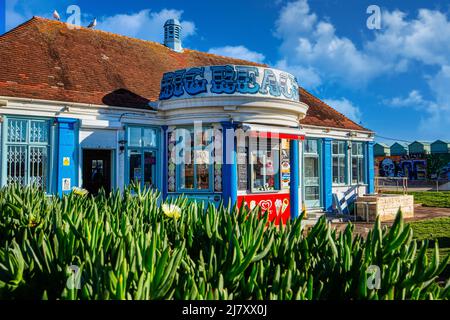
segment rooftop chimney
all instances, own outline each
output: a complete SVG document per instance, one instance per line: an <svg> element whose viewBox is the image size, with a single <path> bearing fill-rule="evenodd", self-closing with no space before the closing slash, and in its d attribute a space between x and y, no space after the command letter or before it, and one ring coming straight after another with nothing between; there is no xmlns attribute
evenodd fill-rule
<svg viewBox="0 0 450 320"><path fill-rule="evenodd" d="M164 45L169 48L175 51L176 52L181 52L183 51L181 43L181 30L182 28L180 22L176 19L170 19L165 22L164 27Z"/></svg>

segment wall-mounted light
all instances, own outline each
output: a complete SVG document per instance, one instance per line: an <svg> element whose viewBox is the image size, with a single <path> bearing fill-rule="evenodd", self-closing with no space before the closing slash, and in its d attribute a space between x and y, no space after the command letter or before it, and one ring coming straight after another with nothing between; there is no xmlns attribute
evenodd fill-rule
<svg viewBox="0 0 450 320"><path fill-rule="evenodd" d="M127 142L127 140L121 140L117 143L119 143L119 149L122 154L125 149L125 146Z"/></svg>
<svg viewBox="0 0 450 320"><path fill-rule="evenodd" d="M241 129L245 132L246 132L252 128L249 125L241 123L238 123L236 126L237 129Z"/></svg>

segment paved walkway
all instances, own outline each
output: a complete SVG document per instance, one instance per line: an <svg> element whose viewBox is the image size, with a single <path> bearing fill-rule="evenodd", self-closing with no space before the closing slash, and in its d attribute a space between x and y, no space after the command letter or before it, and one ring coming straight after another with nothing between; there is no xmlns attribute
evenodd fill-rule
<svg viewBox="0 0 450 320"><path fill-rule="evenodd" d="M406 218L405 221L407 222L423 220L440 217L450 217L450 208L442 208L424 207L420 204L416 204L414 211L414 218ZM353 224L355 225L354 232L363 236L364 237L366 236L370 229L372 229L374 224L373 222L369 223L365 222L354 222ZM345 230L348 222L337 222L332 224L332 226L341 231ZM385 222L381 222L382 226L386 225L389 226L393 224L393 221L387 221Z"/></svg>

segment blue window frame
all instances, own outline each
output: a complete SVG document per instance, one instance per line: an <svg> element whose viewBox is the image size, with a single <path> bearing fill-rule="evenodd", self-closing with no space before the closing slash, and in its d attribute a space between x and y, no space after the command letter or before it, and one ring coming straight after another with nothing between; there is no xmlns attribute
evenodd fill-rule
<svg viewBox="0 0 450 320"><path fill-rule="evenodd" d="M186 193L192 192L199 193L211 193L214 189L214 159L213 136L214 131L212 127L204 127L200 130L195 131L193 127L176 128L176 158L176 170L177 180L176 191Z"/></svg>
<svg viewBox="0 0 450 320"><path fill-rule="evenodd" d="M347 145L345 141L341 141L333 140L332 143L332 180L334 185L342 185L346 184L347 178Z"/></svg>
<svg viewBox="0 0 450 320"><path fill-rule="evenodd" d="M364 147L363 142L352 142L351 153L351 180L352 184L361 184L365 183L365 166L364 151Z"/></svg>
<svg viewBox="0 0 450 320"><path fill-rule="evenodd" d="M132 181L144 188L158 188L159 186L160 168L159 170L160 162L159 142L161 129L157 128L130 125L126 127L127 145L126 151L127 159L125 168L128 185Z"/></svg>
<svg viewBox="0 0 450 320"><path fill-rule="evenodd" d="M7 117L3 127L2 174L2 185L8 184L33 185L49 193L51 183L49 169L52 157L51 150L51 121L47 119L35 118Z"/></svg>
<svg viewBox="0 0 450 320"><path fill-rule="evenodd" d="M307 208L320 207L321 203L321 184L322 174L321 170L322 164L321 155L321 151L320 151L322 147L321 140L317 139L305 139L303 146L304 146L303 173L304 197Z"/></svg>

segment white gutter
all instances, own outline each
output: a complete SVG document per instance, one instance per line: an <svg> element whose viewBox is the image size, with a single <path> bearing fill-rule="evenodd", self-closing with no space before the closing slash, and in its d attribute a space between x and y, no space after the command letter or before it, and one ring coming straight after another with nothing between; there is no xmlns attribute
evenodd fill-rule
<svg viewBox="0 0 450 320"><path fill-rule="evenodd" d="M123 111L129 110L127 111L133 110L139 112L154 113L152 114L158 113L158 110L148 110L140 108L121 107L117 106L111 106L95 104L88 104L84 103L70 102L50 100L41 99L25 98L10 97L4 96L0 96L0 100L12 101L24 103L36 103L53 105L62 106L74 107L87 108L94 108Z"/></svg>
<svg viewBox="0 0 450 320"><path fill-rule="evenodd" d="M264 132L279 133L284 134L301 135L305 135L304 131L303 131L299 128L283 127L277 126L273 126L257 125L250 123L242 123L242 128L243 126L244 131L257 131Z"/></svg>
<svg viewBox="0 0 450 320"><path fill-rule="evenodd" d="M306 128L316 128L326 130L330 130L330 129L338 131L347 132L354 132L366 134L375 134L375 132L373 131L367 131L351 129L347 129L334 127L328 127L312 125L308 125L300 124L301 127Z"/></svg>

